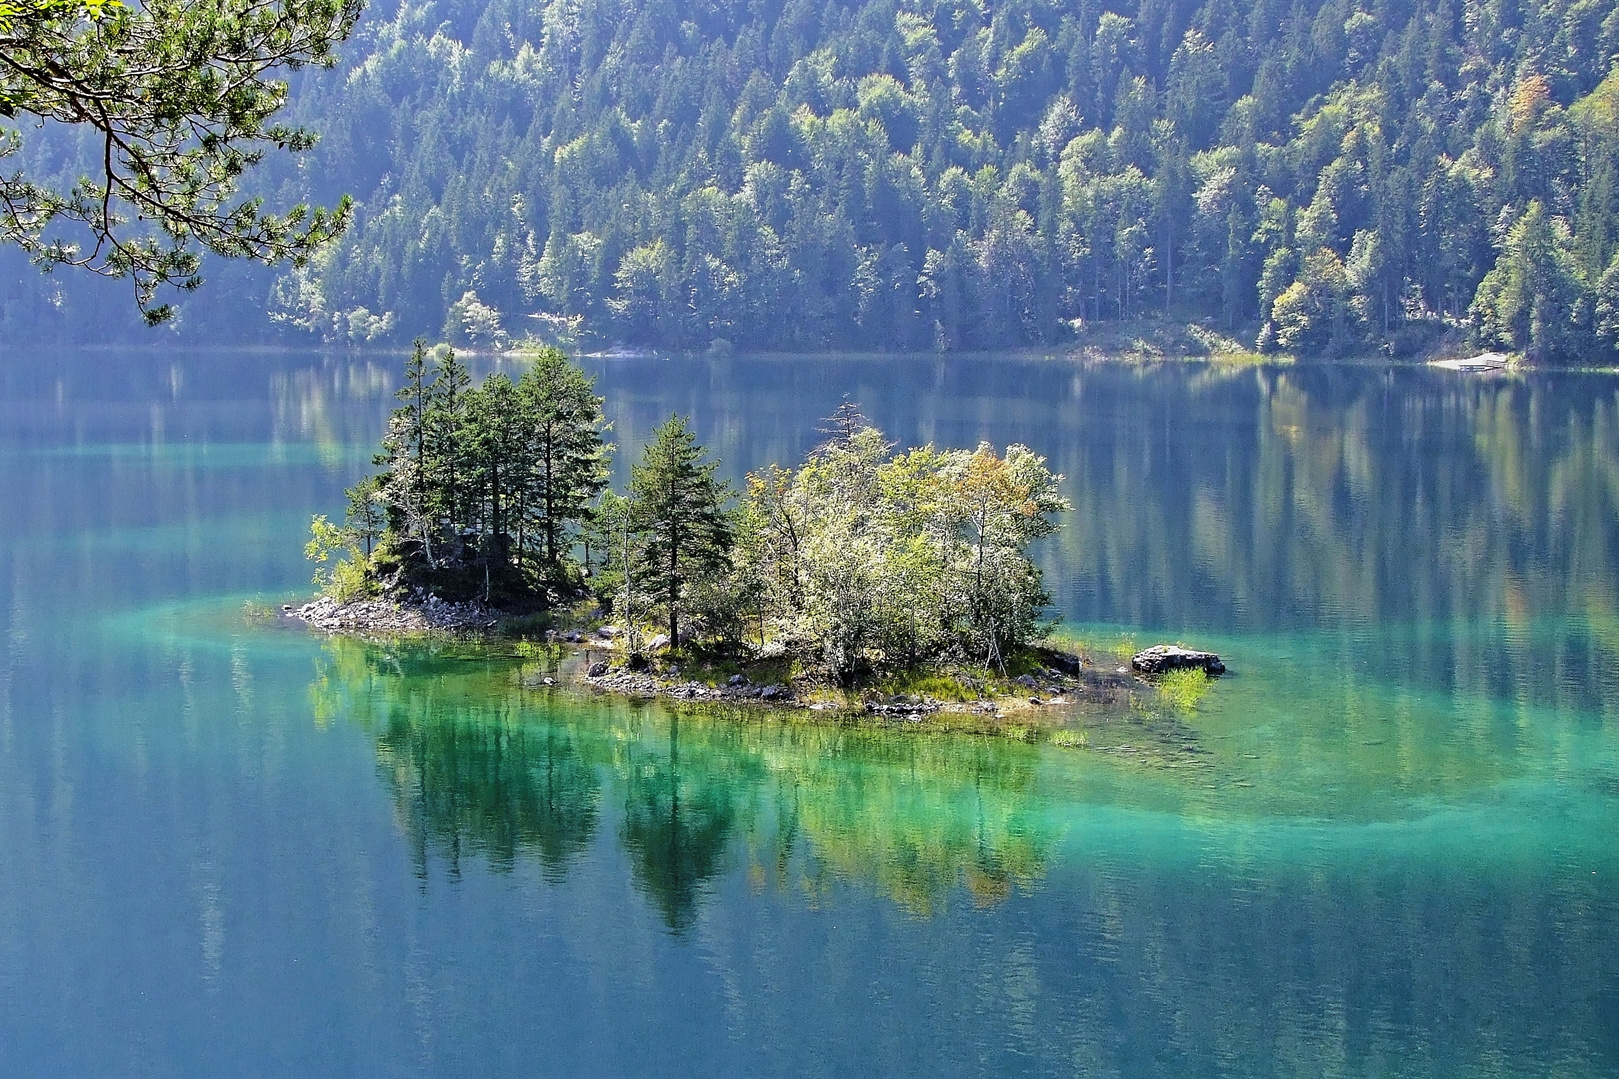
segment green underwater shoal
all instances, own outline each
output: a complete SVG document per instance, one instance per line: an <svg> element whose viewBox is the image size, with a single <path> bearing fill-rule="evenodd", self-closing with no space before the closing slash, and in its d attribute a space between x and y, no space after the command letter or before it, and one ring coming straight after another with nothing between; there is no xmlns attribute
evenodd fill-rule
<svg viewBox="0 0 1619 1079"><path fill-rule="evenodd" d="M1605 881L1616 872L1608 840L1619 804L1619 758L1607 726L1561 708L1380 678L1330 661L1343 643L1325 634L1215 639L1235 671L1183 708L1075 717L1070 727L991 734L751 708L727 709L599 696L540 680L556 660L453 641L372 642L313 634L251 619L236 600L151 609L120 619L113 629L184 650L229 650L232 664L302 671L310 723L362 729L374 745L377 770L419 867L474 859L497 870L532 861L556 879L594 843L609 838L627 853L638 887L674 929L690 923L706 889L725 871L744 871L751 886L814 898L839 883L868 887L922 917L959 895L987 905L1035 888L1064 864L1111 860L1172 874L1353 873L1371 863L1536 877L1578 859ZM1074 633L1097 641L1118 630L1090 626Z"/></svg>

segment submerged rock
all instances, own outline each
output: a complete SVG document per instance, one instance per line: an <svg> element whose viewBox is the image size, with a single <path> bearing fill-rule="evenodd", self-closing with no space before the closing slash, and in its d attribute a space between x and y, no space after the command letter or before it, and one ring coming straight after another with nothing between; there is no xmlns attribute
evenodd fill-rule
<svg viewBox="0 0 1619 1079"><path fill-rule="evenodd" d="M1174 645L1157 645L1137 653L1131 660L1131 668L1138 673L1149 675L1159 675L1177 670L1200 669L1210 676L1217 676L1226 672L1226 667L1217 654L1189 649Z"/></svg>

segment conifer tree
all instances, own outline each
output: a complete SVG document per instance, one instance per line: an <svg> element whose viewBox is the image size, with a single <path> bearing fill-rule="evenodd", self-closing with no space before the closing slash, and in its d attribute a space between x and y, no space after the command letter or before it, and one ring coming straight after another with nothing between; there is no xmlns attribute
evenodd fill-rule
<svg viewBox="0 0 1619 1079"><path fill-rule="evenodd" d="M424 454L424 475L430 510L442 525L448 526L452 539L459 543L465 526L462 485L466 468L464 438L465 393L470 383L470 376L453 349L446 349L437 366L437 372L431 385L423 432Z"/></svg>
<svg viewBox="0 0 1619 1079"><path fill-rule="evenodd" d="M571 543L571 531L588 517L591 503L607 484L607 446L603 437L602 399L593 394L593 381L558 350L546 349L517 386L530 428L532 458L526 479L524 521L533 520L539 527L543 544L542 557L547 575L555 576Z"/></svg>
<svg viewBox="0 0 1619 1079"><path fill-rule="evenodd" d="M569 579L568 558L576 530L591 517L591 502L606 486L608 449L601 435L605 426L591 380L559 352L547 352L516 386L501 372L475 386L452 350L429 350L420 342L407 364L400 399L376 462L384 471L350 490L350 532L367 543L366 558L379 546L386 564L398 564L409 582L447 596L481 594L486 601L545 599L544 586ZM524 544L532 531L541 536L541 566L537 581Z"/></svg>
<svg viewBox="0 0 1619 1079"><path fill-rule="evenodd" d="M718 462L705 460L706 455L684 417L674 415L658 429L641 462L633 467L629 492L634 514L645 534L641 555L645 585L664 605L670 641L678 645L681 607L686 588L704 574L715 572L726 565L733 532L726 506L729 496L728 486L715 478Z"/></svg>
<svg viewBox="0 0 1619 1079"><path fill-rule="evenodd" d="M392 414L382 450L373 461L386 469L377 479L388 507L388 528L419 543L430 568L435 564L432 513L429 505L428 418L432 403L434 377L425 342L418 337L405 370L405 383L395 395L403 404Z"/></svg>
<svg viewBox="0 0 1619 1079"><path fill-rule="evenodd" d="M31 140L43 128L75 128L95 150L85 169L39 166L0 173L0 243L18 245L43 267L78 266L109 277L132 278L138 306L152 325L169 319L174 308L152 301L162 285L189 292L200 284L200 252L301 266L316 249L343 231L351 217L351 202L344 196L333 213L297 205L284 214L265 211L261 198L241 194L242 178L272 148L303 154L315 146L314 133L273 120L289 97L285 74L308 64L331 66L364 6L359 0L225 0L206 4L109 0L28 0L0 3L0 118L21 120L16 128L0 128L0 158L17 152L26 129Z"/></svg>
<svg viewBox="0 0 1619 1079"><path fill-rule="evenodd" d="M485 601L489 601L494 577L505 578L510 570L510 533L523 479L529 464L526 451L531 429L517 389L505 375L499 372L465 395L464 434L461 443L465 449L469 516L477 534L476 557L483 571Z"/></svg>

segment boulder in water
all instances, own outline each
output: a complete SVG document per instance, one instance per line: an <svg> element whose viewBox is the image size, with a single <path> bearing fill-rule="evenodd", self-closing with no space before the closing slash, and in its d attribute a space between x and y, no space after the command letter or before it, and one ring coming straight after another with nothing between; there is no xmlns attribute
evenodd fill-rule
<svg viewBox="0 0 1619 1079"><path fill-rule="evenodd" d="M1189 649L1175 645L1157 645L1137 653L1131 660L1131 668L1138 673L1149 675L1160 675L1177 670L1200 669L1210 676L1217 676L1226 672L1226 667L1217 654Z"/></svg>

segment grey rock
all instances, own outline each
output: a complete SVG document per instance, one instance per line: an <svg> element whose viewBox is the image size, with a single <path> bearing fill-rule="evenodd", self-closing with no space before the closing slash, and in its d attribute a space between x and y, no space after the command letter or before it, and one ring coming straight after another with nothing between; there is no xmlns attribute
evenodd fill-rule
<svg viewBox="0 0 1619 1079"><path fill-rule="evenodd" d="M1083 663L1078 656L1055 649L1041 648L1036 650L1037 657L1047 666L1057 672L1069 675L1078 675L1082 673Z"/></svg>
<svg viewBox="0 0 1619 1079"><path fill-rule="evenodd" d="M744 676L740 674L733 674L727 681L727 685L731 687L744 687L749 684L749 680Z"/></svg>
<svg viewBox="0 0 1619 1079"><path fill-rule="evenodd" d="M668 635L664 634L657 634L650 639L647 643L648 648L655 651L665 649L670 643L670 639Z"/></svg>
<svg viewBox="0 0 1619 1079"><path fill-rule="evenodd" d="M1138 673L1149 675L1159 675L1177 670L1200 669L1210 676L1217 676L1226 672L1226 667L1217 654L1189 649L1173 645L1157 645L1137 653L1131 660L1131 668Z"/></svg>
<svg viewBox="0 0 1619 1079"><path fill-rule="evenodd" d="M595 678L599 678L604 676L610 671L607 663L599 661L590 665L587 672L588 677Z"/></svg>

